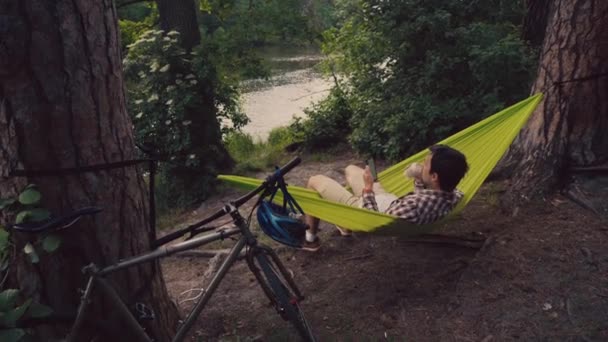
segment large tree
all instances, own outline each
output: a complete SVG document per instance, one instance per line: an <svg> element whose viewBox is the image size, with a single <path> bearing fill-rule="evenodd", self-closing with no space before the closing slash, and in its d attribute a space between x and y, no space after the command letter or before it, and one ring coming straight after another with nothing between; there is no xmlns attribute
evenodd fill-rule
<svg viewBox="0 0 608 342"><path fill-rule="evenodd" d="M105 207L104 212L91 219L87 219L61 233L62 245L55 253L41 258L39 264L32 264L21 251L30 237L13 234L16 251L11 267L12 282L23 290L24 294L50 306L57 312L74 311L81 297L77 289L83 286L82 267L90 262L104 265L149 250L146 192L141 173L132 167L104 171L47 177L11 178L8 173L17 168L31 171L52 168L67 168L134 159L134 142L131 124L126 111L116 11L111 0L90 1L82 0L21 0L0 2L0 149L0 193L5 197L16 194L26 183L36 183L43 196L42 205L56 213L65 213L75 208L92 205ZM110 279L122 297L130 303L142 302L154 308L156 318L148 328L159 342L168 340L177 323L177 311L167 294L158 262L116 273ZM93 314L100 319L109 319L113 315L101 298L100 303L93 308ZM45 337L60 333L53 329L42 331ZM111 332L102 332L102 340L109 340Z"/></svg>
<svg viewBox="0 0 608 342"><path fill-rule="evenodd" d="M608 64L608 0L555 0L550 1L530 1L530 5L539 3L545 6L530 6L530 15L535 17L526 21L533 26L546 21L544 34L533 33L534 37L544 37L536 79L532 87L532 93L542 92L546 97L533 114L529 122L515 141L504 163L515 170L508 200L513 204L567 185L572 169L602 164L608 160Z"/></svg>
<svg viewBox="0 0 608 342"><path fill-rule="evenodd" d="M210 194L209 188L214 182L216 173L228 171L233 165L233 161L223 144L217 105L222 101L218 99L216 88L222 83L217 78L215 67L209 62L208 52L200 49L197 52L200 57L192 62L207 65L191 65L191 69L185 70L174 69L170 71L176 74L188 74L194 71L205 69L205 77L199 77L196 93L188 95L194 97L184 109L183 118L192 123L186 127L189 142L179 153L172 163L166 165L164 176L170 202L175 206L190 205L203 199ZM164 0L156 0L160 18L160 26L165 32L176 31L180 33L180 45L187 52L192 52L201 42L201 36L197 16L198 8L194 0L182 0L178 1ZM161 146L158 150L162 154L168 154ZM195 156L195 161L190 160L188 156Z"/></svg>
<svg viewBox="0 0 608 342"><path fill-rule="evenodd" d="M160 18L160 25L163 30L167 32L175 30L181 33L181 42L183 47L188 51L200 43L201 37L198 24L197 15L197 7L194 0L171 1L172 0L157 0L158 9Z"/></svg>

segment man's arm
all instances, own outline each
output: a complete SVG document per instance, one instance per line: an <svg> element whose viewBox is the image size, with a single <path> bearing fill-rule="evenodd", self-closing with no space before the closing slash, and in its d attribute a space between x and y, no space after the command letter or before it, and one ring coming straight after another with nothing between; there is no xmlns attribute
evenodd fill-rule
<svg viewBox="0 0 608 342"><path fill-rule="evenodd" d="M379 211L376 200L375 199L375 195L373 191L370 191L366 192L364 188L364 190L362 194L362 204L363 208L370 210L377 211Z"/></svg>
<svg viewBox="0 0 608 342"><path fill-rule="evenodd" d="M363 177L364 187L362 193L362 204L363 208L374 211L378 211L377 203L375 199L375 195L373 191L373 186L374 180L370 170L369 166L366 166L363 173Z"/></svg>
<svg viewBox="0 0 608 342"><path fill-rule="evenodd" d="M394 216L407 220L411 222L417 223L419 217L418 212L417 200L413 197L417 195L411 195L396 200L392 202L390 207L386 210L386 214Z"/></svg>

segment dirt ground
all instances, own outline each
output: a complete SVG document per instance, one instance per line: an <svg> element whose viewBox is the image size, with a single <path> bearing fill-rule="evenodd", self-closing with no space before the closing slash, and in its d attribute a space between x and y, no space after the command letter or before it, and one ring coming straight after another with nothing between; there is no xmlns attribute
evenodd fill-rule
<svg viewBox="0 0 608 342"><path fill-rule="evenodd" d="M329 224L321 224L322 249L314 254L280 246L263 237L264 242L278 248L279 255L292 272L306 298L301 306L319 341L514 341L608 341L608 224L590 212L559 195L529 204L514 216L505 214L499 209L498 200L505 183L485 184L460 217L439 233L459 236L482 232L487 238L481 250L450 245L413 243L401 238L358 233L348 239L338 236ZM274 341L297 340L295 330L275 313L243 261L231 269L201 316L191 341ZM191 308L194 301L187 301L205 287L210 259L198 257L171 257L162 264L168 290L183 312ZM288 183L304 185L309 176L320 173L343 181L342 171L346 165L358 162L352 155L346 153L329 161L306 161L287 176ZM194 222L240 193L235 190L226 190L221 195L208 201L188 217L188 223ZM234 242L229 240L210 248L229 248Z"/></svg>

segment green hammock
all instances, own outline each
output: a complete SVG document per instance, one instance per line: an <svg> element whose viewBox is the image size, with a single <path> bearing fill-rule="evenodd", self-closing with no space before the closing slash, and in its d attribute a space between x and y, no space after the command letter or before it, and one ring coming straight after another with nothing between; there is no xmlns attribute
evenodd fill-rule
<svg viewBox="0 0 608 342"><path fill-rule="evenodd" d="M289 185L288 189L305 212L323 220L354 231L406 235L413 235L427 233L443 224L465 207L506 151L542 98L542 94L537 94L493 115L439 142L457 149L466 155L470 170L457 187L466 194L458 205L447 217L432 224L419 225L385 214L354 207L322 199L314 190ZM378 179L385 190L401 197L413 189L413 181L404 177L403 172L411 163L423 161L429 151L426 149L379 173ZM248 190L254 189L261 184L262 180L230 175L220 175L219 179Z"/></svg>

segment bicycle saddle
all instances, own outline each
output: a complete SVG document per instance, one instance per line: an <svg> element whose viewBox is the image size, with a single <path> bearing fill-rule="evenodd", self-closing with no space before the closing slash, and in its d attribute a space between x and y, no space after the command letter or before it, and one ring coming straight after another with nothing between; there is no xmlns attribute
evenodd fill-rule
<svg viewBox="0 0 608 342"><path fill-rule="evenodd" d="M39 222L26 222L12 225L11 228L19 232L32 233L39 233L54 230L58 230L69 227L83 216L88 215L92 215L101 212L104 208L96 207L85 207L62 216L52 218Z"/></svg>

